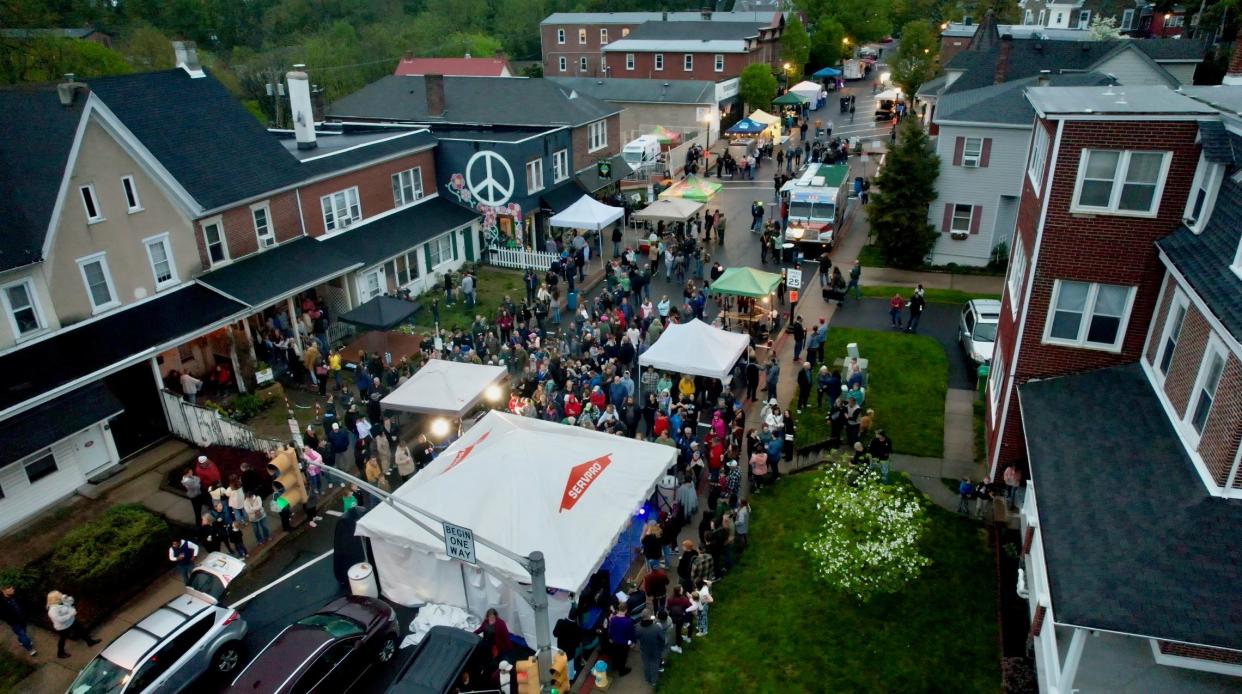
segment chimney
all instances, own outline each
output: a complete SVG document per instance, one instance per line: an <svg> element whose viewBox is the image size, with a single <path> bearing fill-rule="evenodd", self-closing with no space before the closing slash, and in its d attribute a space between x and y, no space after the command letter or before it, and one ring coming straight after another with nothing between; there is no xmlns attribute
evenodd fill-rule
<svg viewBox="0 0 1242 694"><path fill-rule="evenodd" d="M445 111L444 78L442 74L425 74L424 78L426 97L426 103L427 115L433 117L442 117Z"/></svg>
<svg viewBox="0 0 1242 694"><path fill-rule="evenodd" d="M76 77L74 73L65 73L63 82L57 85L57 89L60 102L63 106L72 106L75 100L77 92L81 91L85 92L88 88L86 84L81 82L76 81Z"/></svg>
<svg viewBox="0 0 1242 694"><path fill-rule="evenodd" d="M997 57L994 76L994 84L1000 84L1004 82L1006 76L1008 60L1013 43L1011 35L1006 35L1001 38L1000 46Z"/></svg>
<svg viewBox="0 0 1242 694"><path fill-rule="evenodd" d="M702 20L707 21L711 21L713 12L710 8L705 7L701 9L701 16Z"/></svg>
<svg viewBox="0 0 1242 694"><path fill-rule="evenodd" d="M1238 34L1234 41L1226 74L1222 81L1222 85L1242 85L1242 28L1239 28Z"/></svg>
<svg viewBox="0 0 1242 694"><path fill-rule="evenodd" d="M668 22L668 11L664 11L662 14L662 21Z"/></svg>
<svg viewBox="0 0 1242 694"><path fill-rule="evenodd" d="M301 150L308 150L317 148L314 115L311 99L309 79L303 64L296 64L293 71L288 72L286 76L290 101L290 111L294 126L297 148Z"/></svg>
<svg viewBox="0 0 1242 694"><path fill-rule="evenodd" d="M196 45L193 41L173 41L172 46L174 51L176 67L183 69L191 78L200 78L205 76L204 72L197 56Z"/></svg>
<svg viewBox="0 0 1242 694"><path fill-rule="evenodd" d="M1048 86L1050 83L1050 70L1045 69L1040 71L1040 73L1037 79L1037 86L1042 87Z"/></svg>

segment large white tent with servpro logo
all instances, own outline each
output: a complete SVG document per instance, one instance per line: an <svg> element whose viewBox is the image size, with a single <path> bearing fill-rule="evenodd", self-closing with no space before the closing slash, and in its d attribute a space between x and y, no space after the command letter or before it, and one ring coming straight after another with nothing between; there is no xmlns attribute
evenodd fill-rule
<svg viewBox="0 0 1242 694"><path fill-rule="evenodd" d="M568 613L570 592L579 593L601 566L611 571L613 588L631 561L643 520L644 506L674 460L676 449L561 424L492 411L394 493L396 498L439 519L520 556L541 550L545 559L551 624ZM476 541L456 546L452 557L442 537L442 523L410 510L419 523L383 503L358 521L357 533L370 539L381 593L404 606L437 603L458 606L481 618L489 608L496 608L512 632L535 644L535 614L519 592L530 585L530 575L517 561Z"/></svg>

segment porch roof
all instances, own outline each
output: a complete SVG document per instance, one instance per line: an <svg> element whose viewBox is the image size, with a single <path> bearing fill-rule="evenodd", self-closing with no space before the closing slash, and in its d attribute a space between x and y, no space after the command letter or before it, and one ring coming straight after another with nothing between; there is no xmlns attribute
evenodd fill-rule
<svg viewBox="0 0 1242 694"><path fill-rule="evenodd" d="M301 237L257 254L249 256L199 277L199 281L254 308L262 308L289 295L315 286L361 266L361 264L320 244L310 237Z"/></svg>
<svg viewBox="0 0 1242 694"><path fill-rule="evenodd" d="M1229 539L1232 531L1242 525L1242 500L1220 498L1209 495L1140 365L1132 364L1081 374L1030 382L1019 387L1020 403L1056 623L1200 645L1242 650L1242 591L1242 549ZM1126 403L1124 412L1118 412L1117 403Z"/></svg>
<svg viewBox="0 0 1242 694"><path fill-rule="evenodd" d="M95 382L42 404L16 417L0 423L0 467L7 466L84 429L123 412L125 408L103 382Z"/></svg>
<svg viewBox="0 0 1242 694"><path fill-rule="evenodd" d="M466 225L481 216L476 212L437 195L384 216L354 226L348 231L332 237L318 244L324 253L345 259L359 267L369 267L411 250L422 244L447 232Z"/></svg>

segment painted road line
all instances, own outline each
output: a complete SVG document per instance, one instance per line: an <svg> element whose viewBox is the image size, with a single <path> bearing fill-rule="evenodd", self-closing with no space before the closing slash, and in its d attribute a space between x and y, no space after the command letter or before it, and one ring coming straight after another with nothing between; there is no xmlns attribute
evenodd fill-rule
<svg viewBox="0 0 1242 694"><path fill-rule="evenodd" d="M334 550L329 550L287 574L273 581L230 605L234 609L238 609L246 603L303 571L314 564L334 554Z"/></svg>
<svg viewBox="0 0 1242 694"><path fill-rule="evenodd" d="M324 512L327 515L335 517L343 517L343 512L334 510L328 510Z"/></svg>

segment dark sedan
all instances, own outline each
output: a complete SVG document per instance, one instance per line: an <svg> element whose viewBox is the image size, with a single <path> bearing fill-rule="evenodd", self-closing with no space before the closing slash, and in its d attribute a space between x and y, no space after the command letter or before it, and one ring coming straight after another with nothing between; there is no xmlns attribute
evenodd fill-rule
<svg viewBox="0 0 1242 694"><path fill-rule="evenodd" d="M350 596L335 600L317 612L299 620L285 629L263 649L237 677L228 691L237 694L309 694L313 692L347 692L375 663L387 663L396 654L400 632L395 610L381 600L366 597Z"/></svg>

